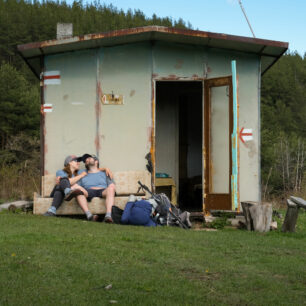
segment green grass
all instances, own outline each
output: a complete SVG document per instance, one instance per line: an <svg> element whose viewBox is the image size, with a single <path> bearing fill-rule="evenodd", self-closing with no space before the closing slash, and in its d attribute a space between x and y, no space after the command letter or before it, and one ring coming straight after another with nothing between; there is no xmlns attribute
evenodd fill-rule
<svg viewBox="0 0 306 306"><path fill-rule="evenodd" d="M0 305L107 305L114 299L118 305L284 305L306 305L306 214L300 214L297 233L285 234L278 231L264 234L230 229L215 232L182 230L177 228L146 228L92 223L80 220L63 218L49 218L31 215L13 214L0 214ZM109 291L103 288L112 283L112 287Z"/></svg>

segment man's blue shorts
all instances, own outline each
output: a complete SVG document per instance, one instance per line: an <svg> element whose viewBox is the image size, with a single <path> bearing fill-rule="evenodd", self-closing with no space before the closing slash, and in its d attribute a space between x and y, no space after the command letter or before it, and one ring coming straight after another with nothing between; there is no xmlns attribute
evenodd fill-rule
<svg viewBox="0 0 306 306"><path fill-rule="evenodd" d="M87 189L88 195L87 199L89 202L93 199L91 198L98 197L102 198L102 192L106 189Z"/></svg>

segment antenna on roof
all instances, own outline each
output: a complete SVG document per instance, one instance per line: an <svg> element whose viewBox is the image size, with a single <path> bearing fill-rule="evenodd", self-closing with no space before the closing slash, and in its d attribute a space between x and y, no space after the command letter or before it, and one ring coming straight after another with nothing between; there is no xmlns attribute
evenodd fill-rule
<svg viewBox="0 0 306 306"><path fill-rule="evenodd" d="M241 0L238 0L239 3L242 11L244 15L249 26L254 38L256 38L250 23L248 19L245 11L242 4Z"/></svg>

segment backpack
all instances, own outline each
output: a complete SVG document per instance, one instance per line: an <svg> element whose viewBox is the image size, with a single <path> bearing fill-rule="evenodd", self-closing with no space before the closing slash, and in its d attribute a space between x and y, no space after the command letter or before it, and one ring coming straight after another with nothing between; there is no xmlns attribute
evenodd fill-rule
<svg viewBox="0 0 306 306"><path fill-rule="evenodd" d="M123 212L123 210L118 207L114 205L113 207L112 205L112 210L111 214L113 221L115 224L119 224L121 223L121 219Z"/></svg>
<svg viewBox="0 0 306 306"><path fill-rule="evenodd" d="M144 200L139 200L141 201L129 202L127 203L123 212L121 219L121 224L132 225L152 226L156 226L156 222L153 221L151 217L152 210L152 206L149 202Z"/></svg>
<svg viewBox="0 0 306 306"><path fill-rule="evenodd" d="M171 226L179 226L179 227L187 229L187 228L191 228L191 223L189 219L190 215L190 213L185 211L186 212L181 212L181 210L172 204L171 203L169 199L165 194L161 193L162 194L154 194L153 198L156 204L152 206L155 208L155 215L154 220L157 224Z"/></svg>

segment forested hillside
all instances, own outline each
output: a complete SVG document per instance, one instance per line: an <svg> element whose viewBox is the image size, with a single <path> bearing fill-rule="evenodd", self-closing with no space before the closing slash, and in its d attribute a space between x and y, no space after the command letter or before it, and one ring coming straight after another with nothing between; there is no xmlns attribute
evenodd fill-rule
<svg viewBox="0 0 306 306"><path fill-rule="evenodd" d="M261 104L262 142L261 150L262 170L263 196L270 193L297 192L306 192L306 160L305 162L306 153L306 56L301 57L298 53L288 53L279 60L262 78Z"/></svg>
<svg viewBox="0 0 306 306"><path fill-rule="evenodd" d="M40 116L39 85L36 78L17 53L16 45L24 43L54 39L56 35L56 22L73 22L74 35L107 31L117 29L150 25L159 25L182 28L192 28L191 24L186 24L182 19L174 20L168 17L160 18L154 15L149 19L140 10L124 12L112 6L106 6L98 2L86 5L79 1L75 1L71 6L64 2L38 1L0 0L0 198L29 197L34 189L38 189L39 157L39 122ZM294 53L288 53L263 76L262 83L262 171L263 195L279 194L292 190L301 192L306 182L306 175L303 183L305 169L306 143L306 123L304 119L306 115L306 58ZM12 185L24 186L23 192L18 194ZM27 181L17 181L16 176L20 179L27 177Z"/></svg>

